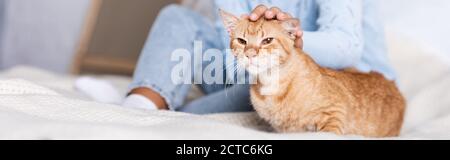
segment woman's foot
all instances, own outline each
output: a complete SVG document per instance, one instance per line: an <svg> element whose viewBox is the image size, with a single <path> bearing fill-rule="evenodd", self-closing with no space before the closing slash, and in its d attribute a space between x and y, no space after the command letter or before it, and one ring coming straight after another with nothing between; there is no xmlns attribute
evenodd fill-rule
<svg viewBox="0 0 450 160"><path fill-rule="evenodd" d="M168 105L163 97L158 93L148 88L143 87L134 89L130 92L130 96L137 95L140 97L139 99L145 98L147 100L153 103L153 104L157 109L162 110L169 110Z"/></svg>
<svg viewBox="0 0 450 160"><path fill-rule="evenodd" d="M79 77L75 82L75 88L79 91L91 98L93 100L97 102L113 104L120 104L123 100L123 96L119 92L112 84L107 81L98 79L91 77Z"/></svg>
<svg viewBox="0 0 450 160"><path fill-rule="evenodd" d="M132 108L136 108L148 110L158 110L158 108L155 103L154 103L150 100L144 96L137 94L131 94L126 98L122 104L123 107Z"/></svg>
<svg viewBox="0 0 450 160"><path fill-rule="evenodd" d="M88 96L93 100L97 102L113 104L121 105L121 106L129 108L135 108L149 110L167 109L164 99L155 92L149 89L145 88L139 88L132 91L129 96L124 99L123 96L119 92L112 84L107 81L98 79L91 77L81 77L76 80L75 84L75 88L81 92ZM151 100L155 98L157 100Z"/></svg>

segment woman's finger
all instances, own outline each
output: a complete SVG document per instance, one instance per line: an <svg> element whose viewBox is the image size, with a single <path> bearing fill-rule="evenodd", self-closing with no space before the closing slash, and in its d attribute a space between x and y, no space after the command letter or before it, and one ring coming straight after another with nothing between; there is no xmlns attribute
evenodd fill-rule
<svg viewBox="0 0 450 160"><path fill-rule="evenodd" d="M297 38L295 41L295 47L302 49L303 49L303 39L301 38Z"/></svg>
<svg viewBox="0 0 450 160"><path fill-rule="evenodd" d="M271 8L265 12L265 18L268 19L272 19L276 18L279 13L282 13L281 9L280 9L277 7L273 7Z"/></svg>
<svg viewBox="0 0 450 160"><path fill-rule="evenodd" d="M251 12L250 16L250 20L255 21L257 21L261 16L265 14L265 12L269 9L264 5L259 5Z"/></svg>
<svg viewBox="0 0 450 160"><path fill-rule="evenodd" d="M291 19L284 19L290 21L291 24L297 28L300 29L301 23L299 19L293 18L289 18Z"/></svg>
<svg viewBox="0 0 450 160"><path fill-rule="evenodd" d="M300 26L298 26L297 29L296 33L295 34L296 37L295 44L296 47L299 48L303 49L303 35L304 33ZM300 25L300 21L299 22L298 20L299 24Z"/></svg>
<svg viewBox="0 0 450 160"><path fill-rule="evenodd" d="M277 16L277 20L283 21L289 19L293 18L292 17L289 13L284 12L280 12Z"/></svg>
<svg viewBox="0 0 450 160"><path fill-rule="evenodd" d="M298 38L302 38L303 36L303 32L300 28L296 33L296 37Z"/></svg>
<svg viewBox="0 0 450 160"><path fill-rule="evenodd" d="M303 31L299 29L295 34L295 36L297 36L299 38L303 37Z"/></svg>

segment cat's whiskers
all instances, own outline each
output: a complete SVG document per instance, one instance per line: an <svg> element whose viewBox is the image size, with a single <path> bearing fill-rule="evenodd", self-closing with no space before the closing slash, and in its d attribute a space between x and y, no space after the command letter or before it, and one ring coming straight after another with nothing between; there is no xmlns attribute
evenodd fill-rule
<svg viewBox="0 0 450 160"><path fill-rule="evenodd" d="M225 80L224 89L225 95L227 98L228 94L228 85L233 84L234 78L234 75L236 72L237 68L237 65L234 60L232 63L228 64L225 68L226 72ZM227 75L229 74L233 74L233 75L230 75L233 77L232 81ZM229 69L230 70L232 69L232 73L229 73ZM232 67L234 68L230 68L231 67Z"/></svg>

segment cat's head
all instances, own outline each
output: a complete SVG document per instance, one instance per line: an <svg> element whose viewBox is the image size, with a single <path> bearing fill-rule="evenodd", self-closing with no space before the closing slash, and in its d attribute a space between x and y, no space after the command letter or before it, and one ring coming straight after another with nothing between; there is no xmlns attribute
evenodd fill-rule
<svg viewBox="0 0 450 160"><path fill-rule="evenodd" d="M284 21L268 20L262 18L255 22L252 22L247 19L241 19L233 15L222 10L219 11L225 26L229 33L231 38L230 47L237 58L239 65L246 68L251 74L257 74L266 71L271 68L280 66L288 60L290 56L290 50L294 48L294 44L297 21L293 19Z"/></svg>

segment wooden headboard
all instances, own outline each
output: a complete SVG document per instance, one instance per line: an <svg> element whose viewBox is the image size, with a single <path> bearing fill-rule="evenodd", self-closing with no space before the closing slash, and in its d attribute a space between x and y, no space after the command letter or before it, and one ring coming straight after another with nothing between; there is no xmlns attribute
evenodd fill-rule
<svg viewBox="0 0 450 160"><path fill-rule="evenodd" d="M90 5L81 34L78 47L75 54L71 69L71 73L75 74L86 73L113 74L132 75L140 52L144 44L153 21L160 9L164 6L171 3L180 3L182 0L135 0L131 1L115 0L91 0Z"/></svg>

